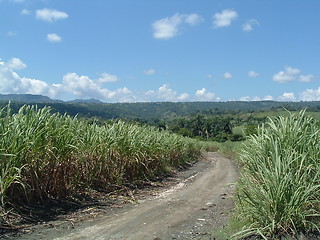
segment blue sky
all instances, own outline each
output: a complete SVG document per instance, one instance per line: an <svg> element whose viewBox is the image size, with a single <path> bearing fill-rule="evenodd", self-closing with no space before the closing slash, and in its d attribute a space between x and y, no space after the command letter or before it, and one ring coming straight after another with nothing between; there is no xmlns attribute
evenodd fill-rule
<svg viewBox="0 0 320 240"><path fill-rule="evenodd" d="M228 101L233 100L254 101L258 100L301 101L320 100L320 27L320 0L149 0L0 0L0 94L17 93L39 94L62 100L95 98L107 102L168 101Z"/></svg>

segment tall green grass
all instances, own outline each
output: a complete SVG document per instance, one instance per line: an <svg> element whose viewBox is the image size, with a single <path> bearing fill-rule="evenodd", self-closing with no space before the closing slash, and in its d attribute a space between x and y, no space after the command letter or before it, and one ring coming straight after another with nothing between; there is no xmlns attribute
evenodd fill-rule
<svg viewBox="0 0 320 240"><path fill-rule="evenodd" d="M240 179L238 183L236 198L236 211L234 219L236 223L241 223L241 229L232 238L240 238L253 235L260 235L265 239L269 239L276 236L293 235L303 232L319 231L320 215L320 135L319 122L309 116L305 116L304 111L297 114L290 114L286 117L282 116L272 119L265 125L258 129L257 135L251 135L243 146L240 155L240 161L243 167Z"/></svg>
<svg viewBox="0 0 320 240"><path fill-rule="evenodd" d="M52 114L47 107L39 109L35 106L23 106L17 114L12 114L9 106L0 110L0 211L4 209L6 203L11 202L19 203L26 200L65 197L77 191L87 188L109 190L113 187L138 180L150 179L163 174L168 169L182 164L187 161L197 159L201 154L201 148L196 141L158 130L152 127L142 127L120 121L100 126L96 123L91 124L66 115Z"/></svg>

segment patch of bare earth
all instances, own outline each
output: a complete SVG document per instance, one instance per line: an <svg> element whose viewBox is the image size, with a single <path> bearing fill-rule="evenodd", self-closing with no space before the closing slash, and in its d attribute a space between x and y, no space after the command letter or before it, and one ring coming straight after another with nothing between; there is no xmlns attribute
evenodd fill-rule
<svg viewBox="0 0 320 240"><path fill-rule="evenodd" d="M141 190L132 188L128 189L125 195L115 197L107 196L95 204L91 202L88 206L58 217L56 220L45 222L26 228L23 234L9 235L2 235L6 239L53 239L57 240L68 239L138 239L154 240L165 239L219 239L219 231L227 223L233 208L232 195L234 191L234 184L238 177L238 169L234 163L216 153L207 153L204 158L185 171L178 172L175 176L159 183L151 183Z"/></svg>

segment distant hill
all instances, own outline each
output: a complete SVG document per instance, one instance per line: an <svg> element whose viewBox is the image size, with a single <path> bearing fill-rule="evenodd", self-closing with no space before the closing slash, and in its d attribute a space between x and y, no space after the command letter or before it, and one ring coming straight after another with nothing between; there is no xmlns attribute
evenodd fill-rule
<svg viewBox="0 0 320 240"><path fill-rule="evenodd" d="M103 103L102 101L92 98L88 99L77 99L68 101L68 103L92 103L99 104Z"/></svg>
<svg viewBox="0 0 320 240"><path fill-rule="evenodd" d="M10 94L6 95L0 95L0 107L6 105L8 101L11 101L11 106L15 112L24 104L36 104L40 107L49 106L52 108L52 112L58 112L62 114L66 113L72 116L78 115L80 117L95 117L103 119L118 119L118 118L135 120L139 119L145 121L169 120L178 117L188 116L197 114L212 115L235 114L242 112L273 111L282 111L286 109L290 111L300 110L306 108L310 111L320 111L320 102L287 102L265 101L257 101L245 102L241 101L219 102L152 102L130 103L104 103L95 99L89 99L85 100L77 99L72 101L66 102L51 99L47 97L39 95L21 94Z"/></svg>
<svg viewBox="0 0 320 240"><path fill-rule="evenodd" d="M26 103L51 103L64 102L59 100L54 100L46 96L41 95L25 94L0 94L0 101L8 101Z"/></svg>

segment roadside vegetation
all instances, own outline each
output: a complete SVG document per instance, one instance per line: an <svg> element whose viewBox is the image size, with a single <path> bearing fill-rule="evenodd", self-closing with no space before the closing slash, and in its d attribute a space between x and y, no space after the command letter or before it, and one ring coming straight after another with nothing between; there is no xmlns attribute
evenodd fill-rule
<svg viewBox="0 0 320 240"><path fill-rule="evenodd" d="M285 116L269 119L267 123L258 128L256 134L250 135L241 148L239 159L242 169L240 178L237 186L235 215L233 220L234 226L239 231L230 238L238 239L254 235L258 235L265 239L279 238L286 236L297 236L297 234L308 234L314 232L319 233L320 219L320 133L319 122L312 117L306 115L304 111L296 114L289 113Z"/></svg>
<svg viewBox="0 0 320 240"><path fill-rule="evenodd" d="M191 108L197 106L203 108L214 103L189 103L184 104L166 103L102 105L98 104L78 104L82 109L78 117L78 110L73 104L57 103L53 106L68 110L58 111L44 105L35 106L12 103L0 109L0 225L6 222L8 210L15 206L20 206L28 202L50 199L63 199L88 190L110 192L130 184L157 179L178 167L199 158L203 150L208 151L217 151L230 158L237 159L242 169L240 179L237 186L235 214L231 231L236 232L230 239L238 239L258 235L265 239L269 239L281 236L315 232L319 233L320 219L320 122L319 106L313 106L313 112L296 112L299 106L290 108L295 112L284 111L282 107L269 110L235 110L214 108L200 111ZM140 118L155 111L160 118ZM138 108L136 116L126 115L132 111L131 106ZM240 107L242 103L230 103L235 104ZM94 115L103 110L103 114ZM268 101L260 104L270 104ZM112 111L106 111L108 106ZM122 109L125 115L120 115Z"/></svg>
<svg viewBox="0 0 320 240"><path fill-rule="evenodd" d="M165 174L176 167L197 159L201 154L201 144L197 141L151 127L127 123L120 120L102 124L93 123L65 115L51 113L50 108L46 107L39 109L34 106L23 106L14 114L9 105L0 110L0 215L0 224L5 221L5 213L11 203L23 205L27 201L67 197L78 191L89 189L111 191L113 187L140 180L149 180Z"/></svg>

